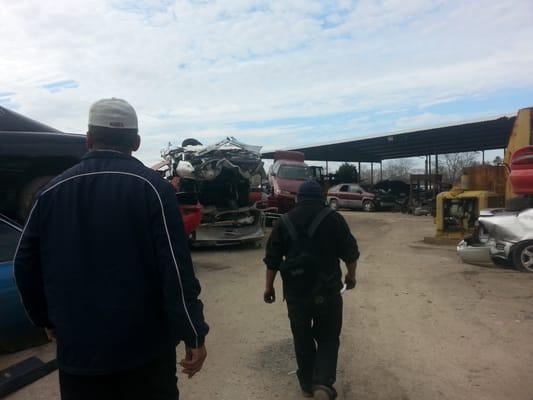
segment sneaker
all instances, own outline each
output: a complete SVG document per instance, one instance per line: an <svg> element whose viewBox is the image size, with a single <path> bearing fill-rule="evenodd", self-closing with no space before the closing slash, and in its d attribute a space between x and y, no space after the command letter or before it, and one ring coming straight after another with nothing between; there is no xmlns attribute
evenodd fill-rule
<svg viewBox="0 0 533 400"><path fill-rule="evenodd" d="M318 386L314 386L313 393L314 397L312 397L316 400L332 400L336 399L337 395L336 390L331 387L320 385L316 385Z"/></svg>
<svg viewBox="0 0 533 400"><path fill-rule="evenodd" d="M331 398L329 392L323 389L319 388L320 389L315 389L313 395L314 400L331 400Z"/></svg>

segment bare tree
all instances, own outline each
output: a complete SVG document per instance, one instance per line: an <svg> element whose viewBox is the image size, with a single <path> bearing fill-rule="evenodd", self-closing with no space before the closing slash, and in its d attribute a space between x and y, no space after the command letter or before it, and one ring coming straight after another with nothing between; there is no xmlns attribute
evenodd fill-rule
<svg viewBox="0 0 533 400"><path fill-rule="evenodd" d="M371 181L371 168L366 165L361 165L361 170L359 171L360 177L360 182L370 183Z"/></svg>
<svg viewBox="0 0 533 400"><path fill-rule="evenodd" d="M383 175L384 179L400 179L409 180L410 175L414 167L414 161L410 159L400 159L394 160L386 161L383 167Z"/></svg>
<svg viewBox="0 0 533 400"><path fill-rule="evenodd" d="M450 183L454 183L459 180L464 168L473 166L479 163L478 160L478 152L468 152L464 153L457 153L447 154L442 157L439 163L439 168L443 175L444 180Z"/></svg>

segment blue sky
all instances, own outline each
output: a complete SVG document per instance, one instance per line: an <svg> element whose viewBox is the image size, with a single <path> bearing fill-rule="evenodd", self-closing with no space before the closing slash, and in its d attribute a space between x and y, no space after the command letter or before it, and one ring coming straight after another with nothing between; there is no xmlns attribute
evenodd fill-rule
<svg viewBox="0 0 533 400"><path fill-rule="evenodd" d="M432 0L369 0L349 1L281 0L277 1L241 0L210 1L174 0L137 0L49 1L25 0L5 3L0 10L0 34L11 39L0 42L0 104L69 132L85 132L90 103L104 97L122 97L138 110L143 144L138 156L148 164L157 161L160 149L170 142L179 143L186 137L196 137L207 144L230 134L245 142L273 149L512 114L520 108L533 105L533 53L531 49L533 2L526 0L486 0L478 2Z"/></svg>

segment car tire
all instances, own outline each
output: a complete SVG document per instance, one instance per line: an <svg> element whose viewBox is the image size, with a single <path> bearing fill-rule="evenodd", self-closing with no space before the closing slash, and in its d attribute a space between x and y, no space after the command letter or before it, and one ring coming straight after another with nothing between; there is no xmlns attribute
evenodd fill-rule
<svg viewBox="0 0 533 400"><path fill-rule="evenodd" d="M37 177L33 179L25 185L19 193L18 200L18 215L20 219L25 221L29 214L39 191L54 177L52 176L49 175Z"/></svg>
<svg viewBox="0 0 533 400"><path fill-rule="evenodd" d="M331 199L329 202L329 207L334 210L338 210L338 201L335 199Z"/></svg>
<svg viewBox="0 0 533 400"><path fill-rule="evenodd" d="M366 212L373 212L376 210L376 206L374 202L369 200L367 200L363 202L363 210Z"/></svg>
<svg viewBox="0 0 533 400"><path fill-rule="evenodd" d="M513 252L513 259L514 267L520 271L533 273L533 241L526 241L517 245Z"/></svg>

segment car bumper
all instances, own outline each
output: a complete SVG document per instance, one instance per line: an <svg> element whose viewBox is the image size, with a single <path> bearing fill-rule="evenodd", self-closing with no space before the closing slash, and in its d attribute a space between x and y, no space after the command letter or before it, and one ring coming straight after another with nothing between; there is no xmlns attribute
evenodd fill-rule
<svg viewBox="0 0 533 400"><path fill-rule="evenodd" d="M237 227L226 227L216 226L209 224L203 224L192 234L192 243L194 247L230 246L250 242L254 242L263 241L265 234L262 222L253 225Z"/></svg>
<svg viewBox="0 0 533 400"><path fill-rule="evenodd" d="M464 263L478 265L488 265L492 264L491 254L490 251L491 247L485 244L475 245L476 246L468 245L466 241L461 241L457 247L457 251L459 256Z"/></svg>
<svg viewBox="0 0 533 400"><path fill-rule="evenodd" d="M510 258L512 251L513 246L517 243L513 242L505 241L496 241L490 248L490 253L491 257L496 258L502 259L503 260L507 260Z"/></svg>
<svg viewBox="0 0 533 400"><path fill-rule="evenodd" d="M392 208L396 207L397 204L395 202L383 201L377 201L376 203L379 208Z"/></svg>

